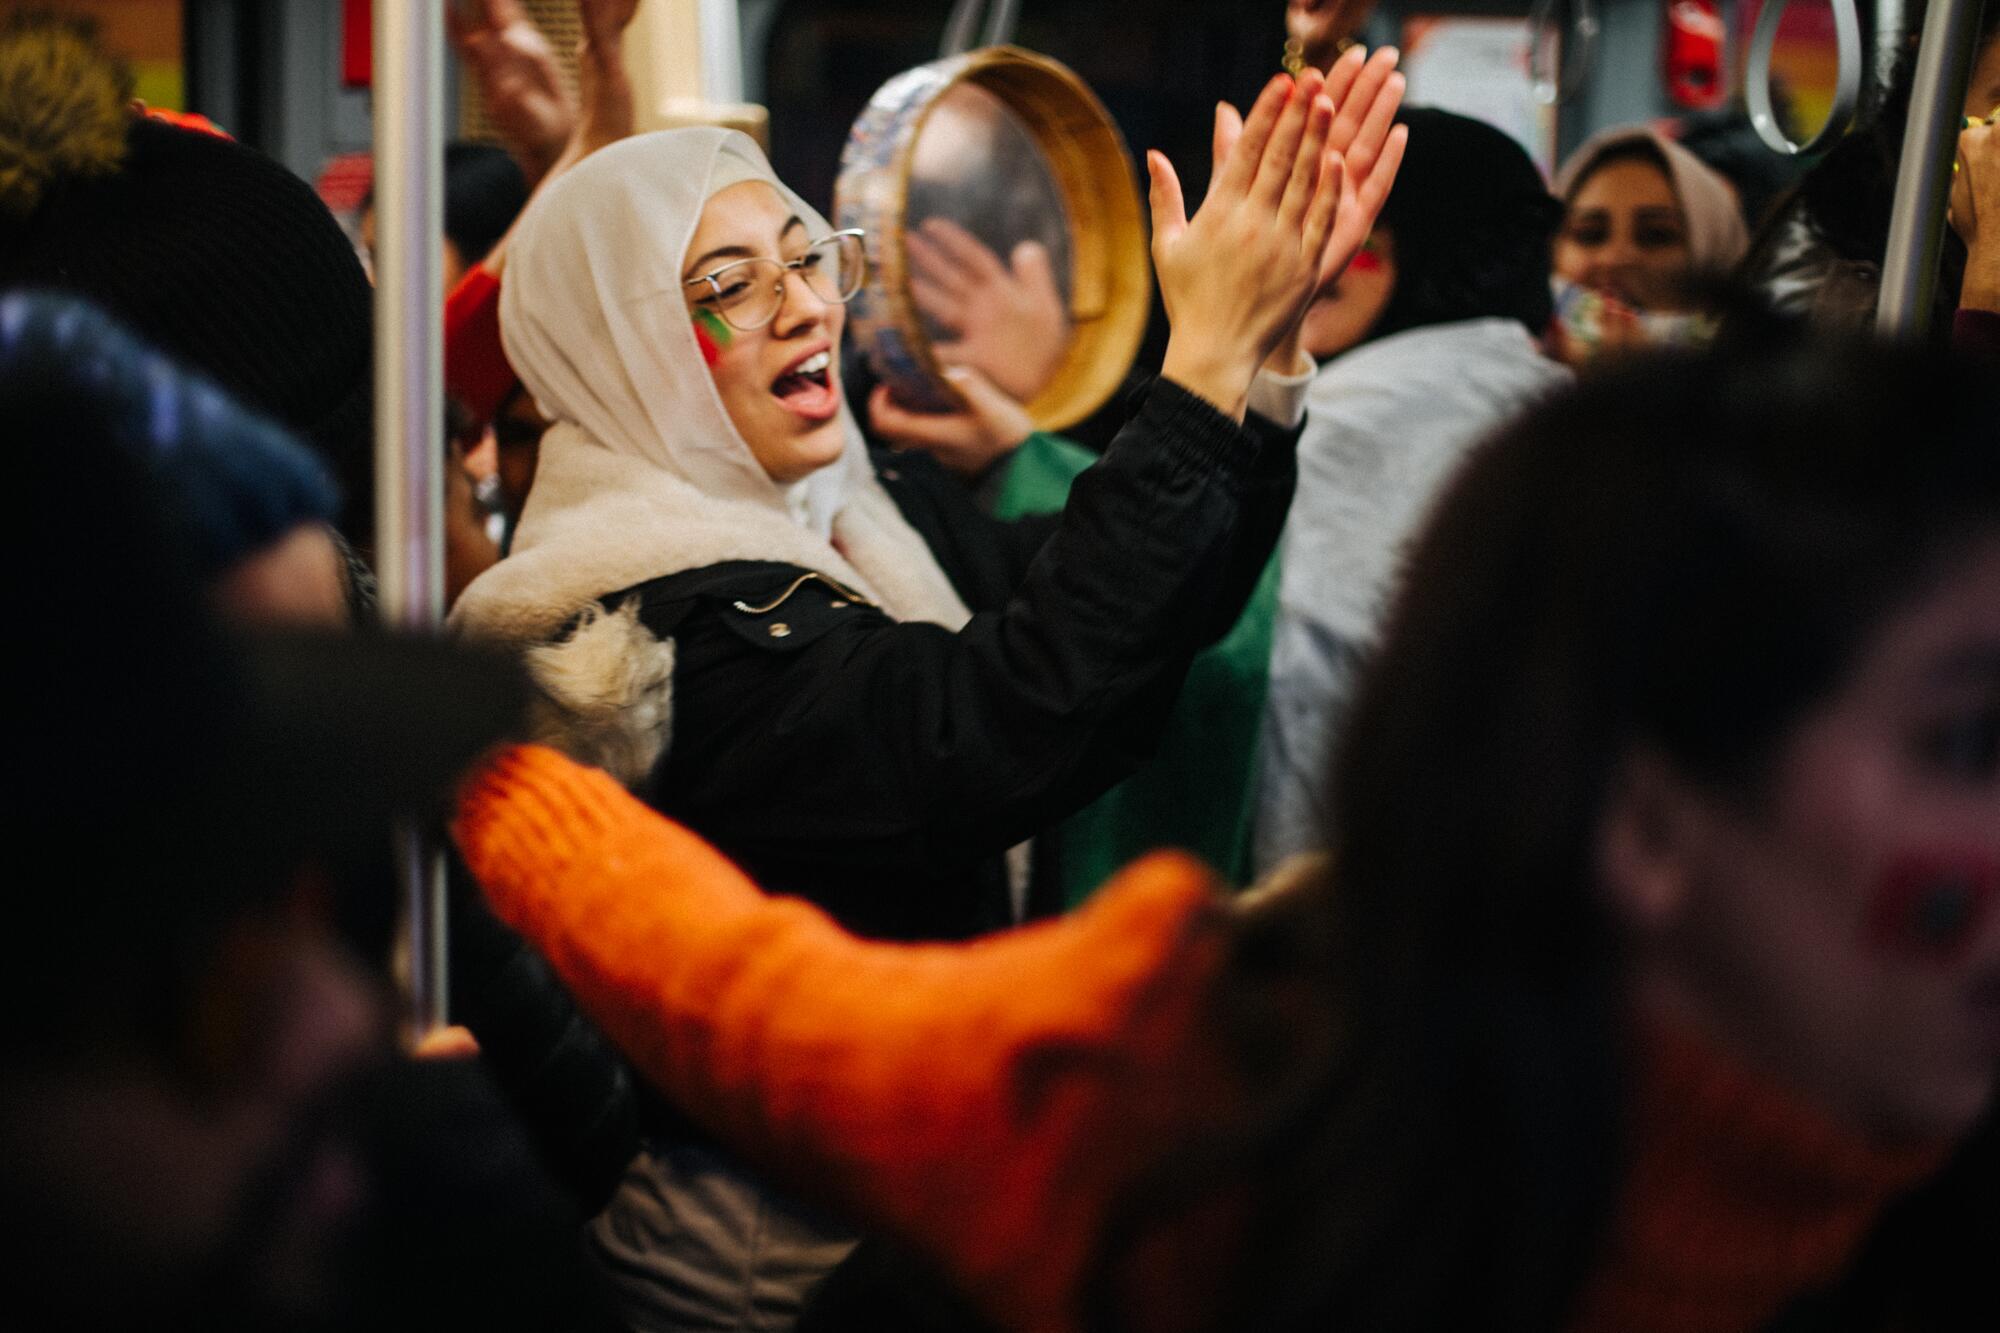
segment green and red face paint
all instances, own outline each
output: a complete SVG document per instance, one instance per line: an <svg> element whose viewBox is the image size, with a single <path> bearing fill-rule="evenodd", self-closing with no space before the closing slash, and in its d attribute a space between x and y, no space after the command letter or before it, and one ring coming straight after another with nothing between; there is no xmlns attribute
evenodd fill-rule
<svg viewBox="0 0 2000 1333"><path fill-rule="evenodd" d="M730 345L733 340L733 332L727 323L713 310L697 306L693 314L693 322L696 339L706 365L712 368L717 364L722 350Z"/></svg>

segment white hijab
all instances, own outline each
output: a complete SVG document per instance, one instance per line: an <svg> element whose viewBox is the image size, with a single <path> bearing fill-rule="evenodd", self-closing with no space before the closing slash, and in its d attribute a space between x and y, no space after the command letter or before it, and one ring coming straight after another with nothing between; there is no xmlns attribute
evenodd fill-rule
<svg viewBox="0 0 2000 1333"><path fill-rule="evenodd" d="M831 231L819 214L779 182L753 141L734 131L700 127L635 136L595 153L540 192L511 240L501 295L501 330L508 359L552 426L542 440L538 470L508 557L474 581L453 611L453 623L480 635L507 640L544 640L603 595L658 577L731 560L777 560L821 572L874 600L896 619L932 621L957 629L969 615L920 536L905 521L874 475L858 429L844 404L839 415L847 446L838 459L790 488L772 482L734 427L703 359L682 292L681 265L707 200L729 186L755 179L770 184L814 235Z"/></svg>

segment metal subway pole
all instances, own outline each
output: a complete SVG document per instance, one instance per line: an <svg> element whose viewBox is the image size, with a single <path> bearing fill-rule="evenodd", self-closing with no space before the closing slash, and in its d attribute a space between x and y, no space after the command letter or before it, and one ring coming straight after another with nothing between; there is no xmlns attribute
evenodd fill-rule
<svg viewBox="0 0 2000 1333"><path fill-rule="evenodd" d="M436 0L374 0L373 62L374 168L377 238L375 309L375 446L377 562L384 624L399 631L429 633L439 625L444 607L442 546L443 444L442 212L443 8ZM404 959L411 1030L417 1037L444 1023L447 991L442 851L422 829L407 824L397 829L395 853L404 906Z"/></svg>
<svg viewBox="0 0 2000 1333"><path fill-rule="evenodd" d="M701 95L704 101L715 104L740 104L745 94L738 0L699 0Z"/></svg>
<svg viewBox="0 0 2000 1333"><path fill-rule="evenodd" d="M1922 332L1934 299L1960 112L1974 55L1974 38L1982 0L1931 0L1922 30L1886 248L1876 327L1878 334L1896 339Z"/></svg>

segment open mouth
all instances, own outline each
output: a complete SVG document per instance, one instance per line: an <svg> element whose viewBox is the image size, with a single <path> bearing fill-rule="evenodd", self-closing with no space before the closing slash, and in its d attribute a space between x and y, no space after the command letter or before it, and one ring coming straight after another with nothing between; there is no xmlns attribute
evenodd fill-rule
<svg viewBox="0 0 2000 1333"><path fill-rule="evenodd" d="M832 383L830 349L823 348L796 362L772 383L771 392L789 409L812 420L825 420L833 416L838 408L838 394Z"/></svg>

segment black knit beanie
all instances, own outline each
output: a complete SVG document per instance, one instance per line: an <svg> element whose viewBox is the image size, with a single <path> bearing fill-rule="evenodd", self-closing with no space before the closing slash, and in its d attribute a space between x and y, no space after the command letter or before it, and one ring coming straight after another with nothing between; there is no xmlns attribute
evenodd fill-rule
<svg viewBox="0 0 2000 1333"><path fill-rule="evenodd" d="M498 148L472 143L449 143L444 150L444 232L468 267L485 258L524 209L529 192L521 170L509 154Z"/></svg>
<svg viewBox="0 0 2000 1333"><path fill-rule="evenodd" d="M234 141L140 117L117 105L125 129L123 158L47 173L23 205L0 209L0 290L30 285L86 295L148 341L214 379L237 398L299 432L328 462L347 498L341 527L365 546L372 521L372 385L371 290L348 238L310 187L271 159ZM55 98L35 85L48 77L47 35L14 32L0 44L0 175L13 155L52 159L48 142L102 129L107 112L101 101L54 130L37 123L36 110Z"/></svg>
<svg viewBox="0 0 2000 1333"><path fill-rule="evenodd" d="M1431 108L1405 107L1396 119L1410 130L1403 164L1379 220L1394 236L1397 287L1369 336L1378 337L1420 326L1480 318L1513 318L1539 337L1552 315L1549 281L1552 242L1563 213L1526 151L1507 134L1479 120Z"/></svg>

